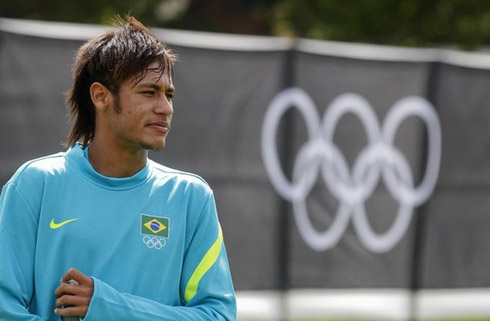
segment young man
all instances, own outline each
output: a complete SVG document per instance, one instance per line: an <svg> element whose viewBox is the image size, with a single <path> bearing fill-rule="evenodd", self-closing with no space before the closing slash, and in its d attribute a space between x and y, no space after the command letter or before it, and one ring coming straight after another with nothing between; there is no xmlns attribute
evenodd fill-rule
<svg viewBox="0 0 490 321"><path fill-rule="evenodd" d="M0 201L0 320L59 320L61 316L75 316L87 321L236 320L236 305L233 287L212 191L200 177L166 168L148 159L148 150L158 150L164 147L172 119L174 87L171 76L175 58L153 34L134 18L128 17L126 23L91 40L81 47L76 58L73 83L67 99L74 125L68 139L69 151L27 162L21 167L3 188Z"/></svg>

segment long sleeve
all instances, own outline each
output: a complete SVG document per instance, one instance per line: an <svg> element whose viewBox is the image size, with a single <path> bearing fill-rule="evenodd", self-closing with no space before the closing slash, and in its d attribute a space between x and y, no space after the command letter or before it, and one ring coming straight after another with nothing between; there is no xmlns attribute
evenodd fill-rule
<svg viewBox="0 0 490 321"><path fill-rule="evenodd" d="M4 188L0 200L0 320L19 321L38 321L43 320L39 317L29 313L28 308L33 295L34 261L36 243L37 227L37 220L31 208L22 194L14 183L8 183Z"/></svg>
<svg viewBox="0 0 490 321"><path fill-rule="evenodd" d="M152 321L156 320L167 321L231 321L236 320L236 304L229 266L221 230L217 216L214 198L211 193L196 221L189 225L188 235L180 282L181 306L166 305L153 300L125 293L121 293L111 286L101 280L94 278L94 292L85 321L109 321L114 320L123 321L127 320Z"/></svg>

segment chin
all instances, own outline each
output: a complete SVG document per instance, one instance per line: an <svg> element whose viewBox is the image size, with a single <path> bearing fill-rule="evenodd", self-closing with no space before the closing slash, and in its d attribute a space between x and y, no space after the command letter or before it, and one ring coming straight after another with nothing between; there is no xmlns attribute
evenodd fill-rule
<svg viewBox="0 0 490 321"><path fill-rule="evenodd" d="M159 151L164 149L165 145L165 141L161 142L155 143L142 143L141 145L143 148L144 149L152 151Z"/></svg>

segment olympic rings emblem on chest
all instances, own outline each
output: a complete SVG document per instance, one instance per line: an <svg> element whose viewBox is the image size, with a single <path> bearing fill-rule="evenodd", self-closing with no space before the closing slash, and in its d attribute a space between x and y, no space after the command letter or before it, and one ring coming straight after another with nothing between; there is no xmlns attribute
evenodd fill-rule
<svg viewBox="0 0 490 321"><path fill-rule="evenodd" d="M163 238L147 236L144 236L143 239L143 243L145 243L146 244L148 248L153 248L159 250L166 246L166 240Z"/></svg>
<svg viewBox="0 0 490 321"><path fill-rule="evenodd" d="M279 93L270 104L266 112L262 128L262 156L267 173L274 188L281 197L293 203L294 217L300 233L307 244L316 251L326 250L336 245L344 233L351 218L356 232L361 242L368 250L379 253L391 250L401 239L409 227L414 208L427 201L435 187L439 171L441 152L441 131L438 117L432 105L422 97L414 96L405 97L394 104L388 112L381 127L371 105L361 96L351 93L342 94L335 99L326 110L322 121L314 103L308 94L299 88L290 88ZM428 152L424 175L418 186L414 186L413 175L407 158L394 144L395 136L402 122L410 116L420 117L427 129ZM308 140L299 150L294 162L291 182L285 175L281 167L276 145L277 132L280 120L289 108L296 108L305 120L308 136ZM353 113L359 118L367 135L368 144L359 154L355 160L351 171L341 149L332 141L339 119L347 113ZM340 203L331 226L322 232L317 231L311 223L307 210L306 199L316 183L319 174L323 180L328 190ZM384 233L376 233L368 221L364 204L373 194L381 178L390 194L399 204L397 215L391 227Z"/></svg>

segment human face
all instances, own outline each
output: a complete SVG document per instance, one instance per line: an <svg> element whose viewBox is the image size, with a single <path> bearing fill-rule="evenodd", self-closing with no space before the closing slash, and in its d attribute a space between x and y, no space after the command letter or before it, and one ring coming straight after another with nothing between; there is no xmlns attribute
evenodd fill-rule
<svg viewBox="0 0 490 321"><path fill-rule="evenodd" d="M160 150L164 148L166 141L166 137L170 131L171 121L173 113L173 98L175 90L170 76L167 72L161 75L157 68L159 64L153 63L148 67L148 71L144 78L137 82L133 78L123 81L115 98L110 123L111 130L117 143L123 148L132 149L136 151L147 150Z"/></svg>

